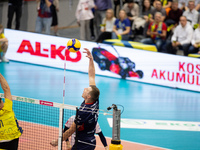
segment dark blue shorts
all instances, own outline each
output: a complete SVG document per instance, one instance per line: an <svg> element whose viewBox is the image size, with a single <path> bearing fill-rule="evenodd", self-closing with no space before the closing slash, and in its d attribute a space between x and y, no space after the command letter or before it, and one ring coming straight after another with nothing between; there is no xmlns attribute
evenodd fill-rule
<svg viewBox="0 0 200 150"><path fill-rule="evenodd" d="M96 146L96 141L95 139L93 142L89 141L91 142L85 141L84 142L90 143L88 144L79 142L77 143L77 147L74 145L72 148L72 150L94 150ZM88 145L91 144L93 145ZM93 146L94 144L95 146Z"/></svg>

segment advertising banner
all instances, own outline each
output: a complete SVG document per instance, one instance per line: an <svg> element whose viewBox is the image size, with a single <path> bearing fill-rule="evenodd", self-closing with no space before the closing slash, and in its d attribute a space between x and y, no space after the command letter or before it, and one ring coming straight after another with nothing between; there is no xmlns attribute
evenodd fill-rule
<svg viewBox="0 0 200 150"><path fill-rule="evenodd" d="M87 48L91 51L94 58L95 64L96 74L101 75L118 78L160 85L196 91L200 91L200 63L199 59L182 56L173 55L147 51L124 47L107 45L108 44L98 44L94 42L81 41L81 48L79 52L75 53L69 52L66 47L66 45L69 39L41 34L5 29L5 36L9 39L9 44L8 51L6 55L7 59L18 61L53 67L60 68L64 68L65 55L66 57L66 69L71 70L83 72L88 72L88 59L83 52L83 48Z"/></svg>

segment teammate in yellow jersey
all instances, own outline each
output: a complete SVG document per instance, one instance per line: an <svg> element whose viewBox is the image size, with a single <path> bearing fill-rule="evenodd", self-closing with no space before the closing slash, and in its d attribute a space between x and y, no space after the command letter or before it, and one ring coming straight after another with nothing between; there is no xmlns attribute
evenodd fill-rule
<svg viewBox="0 0 200 150"><path fill-rule="evenodd" d="M13 110L12 107L13 103L12 100L12 96L10 90L10 88L6 80L0 72L0 80L1 88L2 88L4 92L5 102L0 98L0 150L4 149L9 150L16 150L18 149L18 145L19 137L21 136L22 132L22 128L20 127L19 126Z"/></svg>
<svg viewBox="0 0 200 150"><path fill-rule="evenodd" d="M8 47L8 40L5 36L3 32L3 27L0 23L0 62L3 62L1 61L5 62L9 62L9 60L5 58L5 55L7 51Z"/></svg>

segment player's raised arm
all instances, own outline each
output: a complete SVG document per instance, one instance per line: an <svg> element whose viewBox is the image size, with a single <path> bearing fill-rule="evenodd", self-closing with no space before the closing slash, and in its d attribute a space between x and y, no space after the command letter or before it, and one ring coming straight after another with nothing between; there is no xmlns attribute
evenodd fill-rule
<svg viewBox="0 0 200 150"><path fill-rule="evenodd" d="M0 83L2 88L4 92L4 97L10 100L12 100L12 94L11 96L10 88L6 80L0 72Z"/></svg>
<svg viewBox="0 0 200 150"><path fill-rule="evenodd" d="M93 59L93 57L90 51L88 50L90 49L84 48L84 50L86 51L82 52L88 54L85 56L89 58L89 68L88 72L89 78L89 85L96 85L95 82L95 69Z"/></svg>

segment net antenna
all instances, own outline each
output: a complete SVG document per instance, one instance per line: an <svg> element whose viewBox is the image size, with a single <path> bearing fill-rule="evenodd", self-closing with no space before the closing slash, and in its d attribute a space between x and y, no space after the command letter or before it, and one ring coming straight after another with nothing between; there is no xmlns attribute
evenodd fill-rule
<svg viewBox="0 0 200 150"><path fill-rule="evenodd" d="M60 105L59 120L59 130L58 145L58 150L62 150L62 145L63 131L63 116L64 114L63 113L64 109L63 108L65 99L65 87L66 75L65 77L66 71L66 51L65 49L65 53L64 56L65 54L64 67L64 72L63 87L63 104L61 105Z"/></svg>

